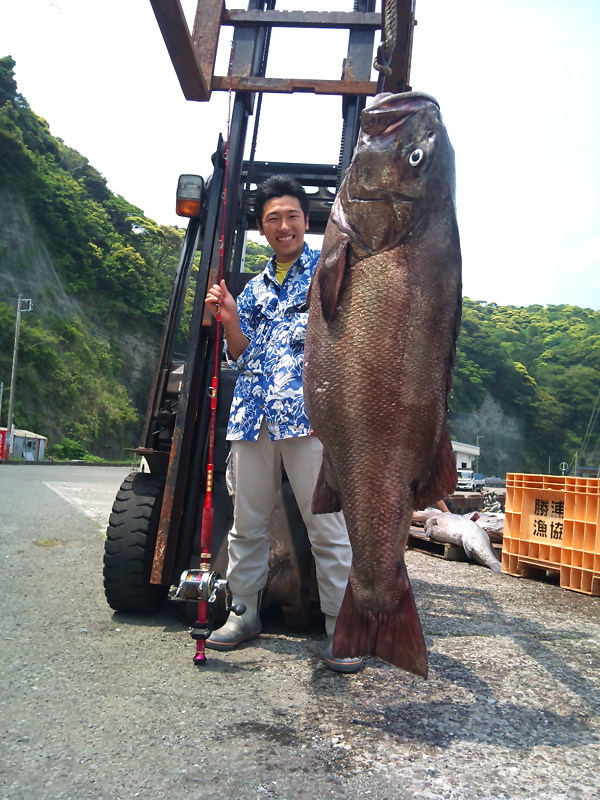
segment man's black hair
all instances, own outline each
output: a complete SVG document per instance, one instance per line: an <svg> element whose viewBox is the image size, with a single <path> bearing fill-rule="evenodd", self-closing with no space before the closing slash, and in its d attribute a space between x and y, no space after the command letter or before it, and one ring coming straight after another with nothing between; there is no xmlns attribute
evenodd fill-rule
<svg viewBox="0 0 600 800"><path fill-rule="evenodd" d="M309 212L309 198L303 187L294 179L289 176L283 175L273 175L259 185L255 198L254 207L254 215L258 223L262 226L263 209L266 202L274 198L278 198L288 195L296 198L299 202L305 217L307 217Z"/></svg>

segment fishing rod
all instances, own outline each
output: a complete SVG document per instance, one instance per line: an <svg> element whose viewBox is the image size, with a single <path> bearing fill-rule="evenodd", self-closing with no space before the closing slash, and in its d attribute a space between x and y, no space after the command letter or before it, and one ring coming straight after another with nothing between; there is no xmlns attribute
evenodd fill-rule
<svg viewBox="0 0 600 800"><path fill-rule="evenodd" d="M196 643L196 651L193 660L196 665L201 666L206 664L206 641L212 633L212 627L208 612L208 604L215 602L220 593L224 593L226 600L226 610L241 616L246 609L244 604L231 605L231 594L226 580L221 579L219 574L211 571L211 553L214 523L214 507L213 494L215 441L218 391L219 385L222 323L221 316L221 308L217 304L216 309L213 348L213 373L209 390L210 406L205 492L202 513L200 537L200 562L199 569L185 570L181 577L181 581L175 596L177 599L198 601L196 622L188 631ZM217 284L220 285L224 274L224 264L230 144L233 72L235 41L232 41L229 66L229 96L228 101L227 136L224 154L224 171L221 210L221 233L219 241L219 255Z"/></svg>

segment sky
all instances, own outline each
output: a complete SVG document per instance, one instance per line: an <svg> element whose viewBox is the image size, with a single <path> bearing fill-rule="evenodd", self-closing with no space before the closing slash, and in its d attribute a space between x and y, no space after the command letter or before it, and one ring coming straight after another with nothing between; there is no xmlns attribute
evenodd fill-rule
<svg viewBox="0 0 600 800"><path fill-rule="evenodd" d="M417 0L411 76L412 87L436 96L456 154L458 218L461 236L464 294L472 299L509 305L568 304L600 309L600 0ZM227 93L214 93L210 103L190 103L183 96L148 0L18 0L0 0L0 56L11 55L16 61L16 82L35 112L47 120L52 133L82 154L106 177L109 187L161 224L183 224L174 212L177 177L182 173L209 174L219 132L226 133ZM342 120L340 98L299 95L265 95L256 158L262 160L337 163ZM273 32L268 76L338 78L347 46L347 31L297 31L277 29ZM277 0L277 10L352 10L352 0ZM216 73L226 74L232 28L222 30ZM191 27L197 0L181 0ZM228 0L228 7L246 7L243 0ZM311 237L311 246L318 246L319 237Z"/></svg>

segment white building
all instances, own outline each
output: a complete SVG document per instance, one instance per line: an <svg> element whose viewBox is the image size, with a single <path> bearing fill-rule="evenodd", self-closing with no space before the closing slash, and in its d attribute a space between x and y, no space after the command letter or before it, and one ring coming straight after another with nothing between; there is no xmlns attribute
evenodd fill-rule
<svg viewBox="0 0 600 800"><path fill-rule="evenodd" d="M23 458L29 461L40 461L44 460L47 443L47 437L22 429L14 429L14 440L11 456L18 458ZM7 428L0 428L0 431L7 431Z"/></svg>
<svg viewBox="0 0 600 800"><path fill-rule="evenodd" d="M472 445L455 441L452 441L452 448L455 455L457 469L475 469L474 463L480 454L480 446Z"/></svg>

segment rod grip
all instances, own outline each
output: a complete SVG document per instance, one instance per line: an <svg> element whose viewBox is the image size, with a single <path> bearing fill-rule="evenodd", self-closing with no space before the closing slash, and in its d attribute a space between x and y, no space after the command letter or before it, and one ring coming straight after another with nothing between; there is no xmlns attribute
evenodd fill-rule
<svg viewBox="0 0 600 800"><path fill-rule="evenodd" d="M211 550L213 529L214 509L213 507L204 507L202 515L201 536L201 551L208 554Z"/></svg>

